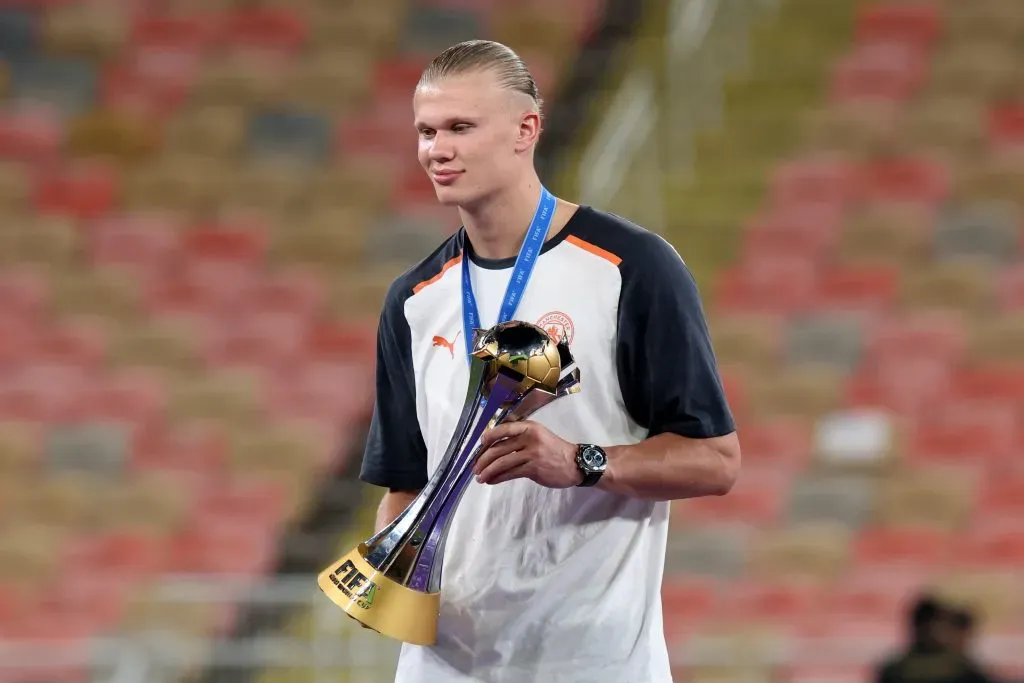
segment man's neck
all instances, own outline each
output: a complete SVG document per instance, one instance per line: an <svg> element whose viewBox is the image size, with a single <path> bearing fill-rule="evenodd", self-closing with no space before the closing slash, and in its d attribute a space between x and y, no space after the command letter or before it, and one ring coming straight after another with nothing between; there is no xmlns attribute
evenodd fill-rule
<svg viewBox="0 0 1024 683"><path fill-rule="evenodd" d="M486 259L503 259L517 256L540 200L542 186L538 178L534 175L524 182L488 199L477 206L471 208L459 207L462 221L475 253Z"/></svg>

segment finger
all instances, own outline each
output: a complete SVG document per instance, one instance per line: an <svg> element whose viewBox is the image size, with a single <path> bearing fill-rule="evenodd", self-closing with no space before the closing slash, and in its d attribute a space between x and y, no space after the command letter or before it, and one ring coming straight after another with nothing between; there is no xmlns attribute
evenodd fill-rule
<svg viewBox="0 0 1024 683"><path fill-rule="evenodd" d="M489 485L495 485L517 479L529 479L531 472L529 461L527 463L508 469L486 482Z"/></svg>
<svg viewBox="0 0 1024 683"><path fill-rule="evenodd" d="M509 437L494 444L480 453L473 465L474 474L478 474L490 464L496 460L513 452L522 450L527 446L527 441L523 435L513 437Z"/></svg>
<svg viewBox="0 0 1024 683"><path fill-rule="evenodd" d="M481 438L480 442L481 446L485 449L498 441L523 434L529 429L529 421L508 422L499 424L485 431Z"/></svg>
<svg viewBox="0 0 1024 683"><path fill-rule="evenodd" d="M488 484L497 483L497 479L509 471L517 469L528 463L531 459L528 454L522 451L516 451L499 458L492 462L478 474L477 479L479 483Z"/></svg>

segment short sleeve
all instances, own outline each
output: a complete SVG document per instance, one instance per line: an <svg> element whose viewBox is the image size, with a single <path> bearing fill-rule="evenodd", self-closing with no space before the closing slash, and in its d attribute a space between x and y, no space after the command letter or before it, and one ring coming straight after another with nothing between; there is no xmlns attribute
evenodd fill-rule
<svg viewBox="0 0 1024 683"><path fill-rule="evenodd" d="M619 305L616 357L618 378L627 410L636 422L649 430L649 436L670 432L691 438L710 438L735 432L734 420L726 399L696 282L680 256L668 242L652 232L636 236L639 244L620 266L622 281Z"/></svg>
<svg viewBox="0 0 1024 683"><path fill-rule="evenodd" d="M419 490L427 483L427 449L420 429L416 411L415 383L412 364L410 331L404 312L404 303L408 295L396 284L389 291L380 317L377 343L375 403L359 478L364 482L396 490Z"/></svg>

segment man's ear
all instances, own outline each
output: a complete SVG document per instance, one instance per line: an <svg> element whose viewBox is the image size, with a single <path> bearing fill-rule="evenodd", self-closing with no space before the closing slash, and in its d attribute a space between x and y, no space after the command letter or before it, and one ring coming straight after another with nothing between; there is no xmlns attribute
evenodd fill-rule
<svg viewBox="0 0 1024 683"><path fill-rule="evenodd" d="M519 131L516 143L516 152L524 152L535 146L539 138L542 128L542 121L539 113L535 111L528 111L520 118Z"/></svg>

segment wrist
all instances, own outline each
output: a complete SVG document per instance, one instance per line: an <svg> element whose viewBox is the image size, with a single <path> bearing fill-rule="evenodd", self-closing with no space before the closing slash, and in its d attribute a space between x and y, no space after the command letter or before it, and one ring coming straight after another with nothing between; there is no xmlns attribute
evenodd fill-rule
<svg viewBox="0 0 1024 683"><path fill-rule="evenodd" d="M578 444L575 459L576 465L580 476L577 486L582 487L596 487L603 477L607 468L608 458L604 449L594 444Z"/></svg>

